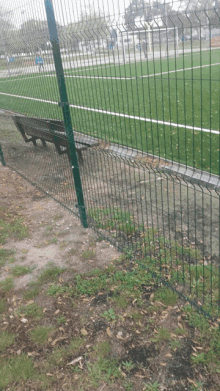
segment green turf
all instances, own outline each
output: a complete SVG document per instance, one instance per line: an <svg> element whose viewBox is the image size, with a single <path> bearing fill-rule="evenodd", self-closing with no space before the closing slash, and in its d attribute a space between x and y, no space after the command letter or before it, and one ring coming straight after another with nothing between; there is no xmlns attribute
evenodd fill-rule
<svg viewBox="0 0 220 391"><path fill-rule="evenodd" d="M66 82L68 95L70 104L100 110L106 110L112 113L121 113L131 116L140 117L215 130L219 130L219 82L220 78L219 65L186 70L191 68L220 62L219 49L166 59L167 58L124 65L110 66L83 68L81 73L78 69L65 71L67 75L105 76L112 79L100 79L67 77ZM75 130L145 151L214 173L219 175L219 136L214 134L166 125L142 121L138 119L120 117L113 114L109 115L70 107L73 122L73 126ZM10 79L0 79L0 92L46 100L47 101L59 102L59 93L55 74L44 76L31 74L27 76ZM54 104L0 95L0 107L35 116L62 119L62 111ZM135 79L121 80L112 77L135 77ZM175 69L183 71L161 74ZM148 75L151 77L139 77Z"/></svg>

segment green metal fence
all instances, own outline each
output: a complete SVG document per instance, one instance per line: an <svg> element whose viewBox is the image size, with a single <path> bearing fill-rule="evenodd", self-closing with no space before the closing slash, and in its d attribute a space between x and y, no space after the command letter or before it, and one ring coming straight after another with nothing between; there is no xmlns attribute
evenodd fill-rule
<svg viewBox="0 0 220 391"><path fill-rule="evenodd" d="M94 4L66 1L34 0L20 4L13 0L0 10L0 97L1 117L10 117L15 124L1 133L0 140L6 163L71 211L80 216L82 223L93 227L136 260L201 309L214 317L218 316L220 301L219 225L220 121L220 1L198 2L148 2L133 0L120 4L112 1Z"/></svg>

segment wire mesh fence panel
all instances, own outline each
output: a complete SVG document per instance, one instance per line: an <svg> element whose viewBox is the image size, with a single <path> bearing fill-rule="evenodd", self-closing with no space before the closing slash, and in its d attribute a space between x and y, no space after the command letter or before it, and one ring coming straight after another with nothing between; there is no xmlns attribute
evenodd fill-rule
<svg viewBox="0 0 220 391"><path fill-rule="evenodd" d="M220 96L220 5L218 1L201 2L157 1L152 2L129 0L122 3L111 1L103 3L60 1L53 0L55 18L64 75L58 75L56 65L57 52L52 41L45 6L52 5L51 1L36 0L20 3L15 0L2 7L0 15L0 96L1 117L6 123L5 131L1 131L0 142L6 163L37 185L74 213L78 214L77 185L74 180L68 133L65 132L67 118L58 103L60 99L60 83L65 79L68 102L68 109L70 113L87 216L89 224L161 278L175 289L209 314L218 316L220 300L219 228L220 114L219 110Z"/></svg>

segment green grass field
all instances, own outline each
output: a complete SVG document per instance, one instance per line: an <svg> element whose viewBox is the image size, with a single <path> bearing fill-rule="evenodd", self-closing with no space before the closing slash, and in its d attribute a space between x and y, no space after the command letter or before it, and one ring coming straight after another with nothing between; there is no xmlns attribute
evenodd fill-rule
<svg viewBox="0 0 220 391"><path fill-rule="evenodd" d="M93 66L65 70L68 96L70 105L80 107L70 107L74 129L78 131L131 147L214 173L219 175L219 154L220 140L218 134L213 134L210 130L218 132L220 120L219 106L220 98L220 50L204 51L179 56L175 58L157 59L123 65L106 64L102 66L94 64ZM39 99L38 101L0 94L0 107L32 116L62 119L62 111L57 105L50 102L59 102L59 92L55 74L32 74L4 79L0 79L0 93ZM151 120L161 121L160 124Z"/></svg>

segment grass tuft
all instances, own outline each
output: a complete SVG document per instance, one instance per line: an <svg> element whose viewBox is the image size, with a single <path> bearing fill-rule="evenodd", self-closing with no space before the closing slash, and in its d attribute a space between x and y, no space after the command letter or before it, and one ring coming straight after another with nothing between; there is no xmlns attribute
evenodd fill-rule
<svg viewBox="0 0 220 391"><path fill-rule="evenodd" d="M0 351L3 351L8 347L12 345L15 339L15 335L7 332L0 332Z"/></svg>
<svg viewBox="0 0 220 391"><path fill-rule="evenodd" d="M39 345L43 345L48 339L49 335L53 330L53 328L49 326L47 327L41 326L39 326L30 331L30 336L31 340L35 343Z"/></svg>
<svg viewBox="0 0 220 391"><path fill-rule="evenodd" d="M14 381L19 382L17 381L22 381L22 380L26 382L29 379L33 378L34 374L34 368L32 358L28 357L24 354L20 356L12 358L6 361L6 360L1 363L0 372L0 390L5 390L8 385Z"/></svg>
<svg viewBox="0 0 220 391"><path fill-rule="evenodd" d="M37 305L36 303L33 303L26 306L27 307L22 307L19 309L19 313L24 315L24 316L33 318L37 320L37 319L41 319L43 316L43 312L42 308Z"/></svg>
<svg viewBox="0 0 220 391"><path fill-rule="evenodd" d="M11 278L6 278L5 280L1 281L0 282L0 293L1 291L5 293L9 291L11 289L12 289L14 284L13 283L13 279Z"/></svg>
<svg viewBox="0 0 220 391"><path fill-rule="evenodd" d="M15 266L12 270L12 272L13 276L17 277L30 273L31 269L29 267L21 266Z"/></svg>

